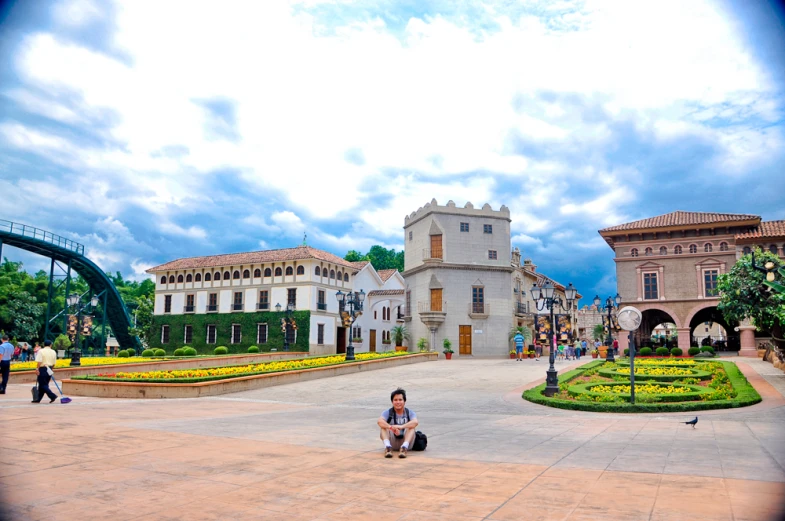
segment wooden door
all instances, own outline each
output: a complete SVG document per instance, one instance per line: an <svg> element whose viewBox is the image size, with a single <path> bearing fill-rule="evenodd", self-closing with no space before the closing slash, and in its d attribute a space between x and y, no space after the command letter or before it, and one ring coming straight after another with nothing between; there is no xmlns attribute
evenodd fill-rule
<svg viewBox="0 0 785 521"><path fill-rule="evenodd" d="M369 347L369 351L372 352L376 352L376 330L372 329L370 330Z"/></svg>
<svg viewBox="0 0 785 521"><path fill-rule="evenodd" d="M442 235L430 235L431 245L431 254L430 258L437 259L443 259L442 250Z"/></svg>
<svg viewBox="0 0 785 521"><path fill-rule="evenodd" d="M336 349L336 353L339 354L346 353L346 327L338 327L337 330Z"/></svg>
<svg viewBox="0 0 785 521"><path fill-rule="evenodd" d="M440 289L431 289L431 296L430 311L442 312L442 291L441 287Z"/></svg>
<svg viewBox="0 0 785 521"><path fill-rule="evenodd" d="M459 325L459 355L472 355L472 326L468 325Z"/></svg>

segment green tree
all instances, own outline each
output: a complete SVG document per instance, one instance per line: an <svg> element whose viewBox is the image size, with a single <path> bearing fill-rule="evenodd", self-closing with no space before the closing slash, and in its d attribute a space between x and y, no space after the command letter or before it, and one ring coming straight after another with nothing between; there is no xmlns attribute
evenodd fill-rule
<svg viewBox="0 0 785 521"><path fill-rule="evenodd" d="M720 275L718 279L718 286L720 301L718 308L730 323L740 322L746 318L751 318L758 330L769 332L780 347L785 347L785 341L783 333L783 326L785 322L785 294L774 291L766 284L766 273L752 267L752 255L743 255L728 273ZM775 268L782 266L782 262L777 255L755 248L756 265L761 266L769 262L773 262Z"/></svg>
<svg viewBox="0 0 785 521"><path fill-rule="evenodd" d="M344 259L350 262L357 262L369 260L367 256L355 250L351 250L345 255Z"/></svg>
<svg viewBox="0 0 785 521"><path fill-rule="evenodd" d="M511 328L508 335L510 340L514 339L515 336L520 332L524 339L524 343L531 343L533 337L531 329L527 326L524 325L520 326L516 326Z"/></svg>
<svg viewBox="0 0 785 521"><path fill-rule="evenodd" d="M352 262L364 261L368 260L377 271L387 269L395 269L399 271L404 271L404 251L396 252L396 249L387 249L379 245L373 245L367 254L363 254L355 250L350 250L344 258L346 260Z"/></svg>
<svg viewBox="0 0 785 521"><path fill-rule="evenodd" d="M30 342L39 338L39 333L42 323L43 310L34 297L24 291L20 291L9 294L7 302L4 311L8 315L4 317L4 321L10 322L11 326L9 329L9 334L18 339Z"/></svg>
<svg viewBox="0 0 785 521"><path fill-rule="evenodd" d="M605 336L605 329L603 325L601 324L595 324L595 325L592 330L594 340L603 340Z"/></svg>
<svg viewBox="0 0 785 521"><path fill-rule="evenodd" d="M144 296L139 299L139 304L135 311L135 320L136 326L129 329L129 333L134 336L139 336L144 346L149 345L150 341L153 337L154 319L153 311L154 307L154 299L150 297Z"/></svg>

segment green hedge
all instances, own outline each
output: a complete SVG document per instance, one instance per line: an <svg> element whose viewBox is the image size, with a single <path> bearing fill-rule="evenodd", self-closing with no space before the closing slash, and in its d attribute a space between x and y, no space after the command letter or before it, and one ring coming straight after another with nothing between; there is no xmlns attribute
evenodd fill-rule
<svg viewBox="0 0 785 521"><path fill-rule="evenodd" d="M733 362L715 362L722 364L730 381L737 393L736 398L728 400L720 400L707 402L701 401L678 403L638 403L634 404L617 402L603 403L573 401L546 397L542 393L546 385L545 383L523 392L522 397L531 402L546 406L564 409L597 412L626 413L655 412L682 412L743 407L759 403L761 398ZM565 383L579 376L586 370L601 365L605 361L597 361L560 375L560 383Z"/></svg>
<svg viewBox="0 0 785 521"><path fill-rule="evenodd" d="M700 352L700 350L698 347L694 346L688 349L688 353L690 356L694 356Z"/></svg>
<svg viewBox="0 0 785 521"><path fill-rule="evenodd" d="M695 400L699 400L703 395L712 393L715 390L695 385L679 384L668 384L677 387L684 387L692 389L694 392L678 394L644 394L651 399L651 400L662 403L667 402L679 402ZM609 396L605 393L592 392L591 388L601 385L612 387L623 385L629 385L629 382L613 382L591 383L587 383L574 385L569 387L568 392L571 396L576 397L580 395L584 395L594 397ZM622 400L627 400L630 395L622 394L611 394L610 396L618 398ZM636 397L643 394L636 391Z"/></svg>
<svg viewBox="0 0 785 521"><path fill-rule="evenodd" d="M212 355L216 346L226 346L230 354L245 354L251 345L257 345L257 325L265 322L268 326L268 336L267 343L258 345L261 352L270 352L274 347L279 352L283 350L283 333L279 324L284 313L269 311L249 313L219 313L172 315L158 315L153 317L153 330L159 333L162 325L169 325L170 337L168 343L164 344L160 342L161 335L156 333L149 347L156 348L162 347L171 350L185 346L184 337L184 325L191 325L193 337L188 345L194 348L198 354ZM292 312L292 318L297 322L296 342L289 347L290 351L309 352L310 322L310 310ZM240 324L243 342L236 344L231 344L231 324ZM206 335L207 325L216 325L216 344L206 344Z"/></svg>

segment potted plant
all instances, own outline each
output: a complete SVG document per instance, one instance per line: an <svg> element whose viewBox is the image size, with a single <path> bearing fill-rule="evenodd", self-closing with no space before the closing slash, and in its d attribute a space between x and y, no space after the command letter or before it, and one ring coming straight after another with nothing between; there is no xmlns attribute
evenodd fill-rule
<svg viewBox="0 0 785 521"><path fill-rule="evenodd" d="M527 353L528 353L528 358L535 358L535 354L536 354L535 350L531 349L529 349Z"/></svg>
<svg viewBox="0 0 785 521"><path fill-rule="evenodd" d="M352 343L362 343L362 338L360 337L353 337L352 339Z"/></svg>
<svg viewBox="0 0 785 521"><path fill-rule="evenodd" d="M446 358L446 359L450 360L452 355L454 351L451 348L451 343L449 339L445 338L443 341L443 352ZM420 339L421 341L426 339ZM418 340L418 346L420 342Z"/></svg>
<svg viewBox="0 0 785 521"><path fill-rule="evenodd" d="M516 352L513 348L513 350L510 350L509 353L510 359L512 359L516 358Z"/></svg>
<svg viewBox="0 0 785 521"><path fill-rule="evenodd" d="M599 350L595 348L596 349L591 350L591 354L592 358L598 358L599 354Z"/></svg>
<svg viewBox="0 0 785 521"><path fill-rule="evenodd" d="M528 326L523 325L521 326L516 326L511 328L508 335L510 341L514 343L513 339L519 332L524 338L524 344L528 344L532 341L533 337L532 331ZM515 356L515 347L514 344L511 353Z"/></svg>
<svg viewBox="0 0 785 521"><path fill-rule="evenodd" d="M426 339L422 337L418 339L417 343L417 347L420 351L421 352L425 351L427 349L428 343Z"/></svg>
<svg viewBox="0 0 785 521"><path fill-rule="evenodd" d="M404 340L410 340L410 335L408 331L405 326L401 325L397 325L391 328L390 332L395 343L395 351L406 351L407 349L403 344Z"/></svg>

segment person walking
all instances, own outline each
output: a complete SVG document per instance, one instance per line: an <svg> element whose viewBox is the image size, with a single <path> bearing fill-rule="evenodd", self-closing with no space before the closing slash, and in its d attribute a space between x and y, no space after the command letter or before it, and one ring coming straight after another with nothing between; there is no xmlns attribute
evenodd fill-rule
<svg viewBox="0 0 785 521"><path fill-rule="evenodd" d="M525 339L520 331L518 331L513 338L516 348L517 361L522 361L524 343Z"/></svg>
<svg viewBox="0 0 785 521"><path fill-rule="evenodd" d="M9 341L8 335L3 335L1 344L0 345L0 353L1 357L0 364L0 371L2 374L2 382L0 385L0 394L5 394L10 372L10 366L12 358L13 357L15 348Z"/></svg>
<svg viewBox="0 0 785 521"><path fill-rule="evenodd" d="M618 353L619 343L617 339L614 339L612 345L614 351L614 355L618 357Z"/></svg>
<svg viewBox="0 0 785 521"><path fill-rule="evenodd" d="M36 370L39 394L39 399L30 403L39 403L45 393L50 399L50 404L57 399L57 395L50 390L49 383L56 363L57 355L55 351L51 349L52 341L46 340L43 348L36 355L35 359L37 366Z"/></svg>
<svg viewBox="0 0 785 521"><path fill-rule="evenodd" d="M582 353L584 355L588 354L587 353L588 345L586 339L583 339L581 343Z"/></svg>
<svg viewBox="0 0 785 521"><path fill-rule="evenodd" d="M580 341L576 338L574 345L575 356L577 360L580 360L582 353L583 355Z"/></svg>

